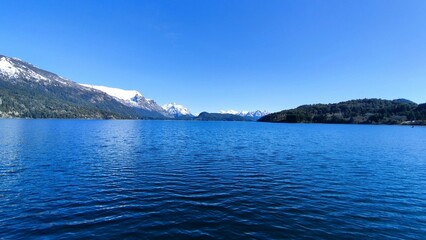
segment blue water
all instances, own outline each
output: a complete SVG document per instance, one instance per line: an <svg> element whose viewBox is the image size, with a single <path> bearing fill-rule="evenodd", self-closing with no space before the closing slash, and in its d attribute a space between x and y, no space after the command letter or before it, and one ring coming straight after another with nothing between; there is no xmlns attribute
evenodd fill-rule
<svg viewBox="0 0 426 240"><path fill-rule="evenodd" d="M285 238L328 239L340 238L351 239L420 239L426 237L426 127L298 124L278 124L243 122L134 121L46 120L0 120L0 239L58 238L75 239L186 239L190 238L209 239L281 239Z"/></svg>

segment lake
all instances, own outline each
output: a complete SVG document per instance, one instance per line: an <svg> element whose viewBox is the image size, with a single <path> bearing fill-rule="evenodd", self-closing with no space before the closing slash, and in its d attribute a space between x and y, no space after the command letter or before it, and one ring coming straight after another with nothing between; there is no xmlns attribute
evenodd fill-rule
<svg viewBox="0 0 426 240"><path fill-rule="evenodd" d="M426 237L426 127L350 125L280 124L243 122L57 120L0 120L0 239L58 238L75 239L87 238L94 239L336 239L418 239Z"/></svg>

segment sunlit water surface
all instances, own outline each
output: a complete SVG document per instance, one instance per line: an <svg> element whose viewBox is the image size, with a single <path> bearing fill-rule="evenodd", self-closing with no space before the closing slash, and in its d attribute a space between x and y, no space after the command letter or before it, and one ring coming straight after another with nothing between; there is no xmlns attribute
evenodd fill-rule
<svg viewBox="0 0 426 240"><path fill-rule="evenodd" d="M357 239L418 239L426 237L426 127L348 125L278 124L243 122L136 121L34 120L0 120L0 239L56 238L77 239L126 239L180 239L196 238L205 239L277 239L290 238L327 239L334 238Z"/></svg>

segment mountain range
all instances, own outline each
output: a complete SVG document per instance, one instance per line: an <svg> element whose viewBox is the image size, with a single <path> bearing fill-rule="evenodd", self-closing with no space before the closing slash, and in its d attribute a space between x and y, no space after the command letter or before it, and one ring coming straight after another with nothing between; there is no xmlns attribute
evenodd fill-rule
<svg viewBox="0 0 426 240"><path fill-rule="evenodd" d="M158 113L166 117L170 117L167 111L166 111L153 100L145 98L141 93L135 90L125 90L117 88L113 88L109 87L92 85L88 84L79 84L85 87L100 91L105 93L113 97L123 104L129 107L133 107L141 109Z"/></svg>
<svg viewBox="0 0 426 240"><path fill-rule="evenodd" d="M196 118L187 108L174 102L161 106L151 99L146 98L139 92L135 90L125 90L117 88L87 84L82 84L63 78L56 74L36 67L19 59L0 55L0 118L67 118L112 119L171 119L192 120ZM245 118L234 118L242 120L256 120L263 112L258 111L235 114ZM212 118L218 120L228 120L233 118L225 115L219 115ZM208 115L203 114L196 120L209 119Z"/></svg>
<svg viewBox="0 0 426 240"><path fill-rule="evenodd" d="M406 99L387 100L381 99L361 99L329 104L323 104L303 105L296 108L270 114L265 111L236 111L232 110L215 113L202 112L197 116L192 115L188 109L181 105L172 102L161 106L151 99L146 98L138 91L86 84L80 84L48 71L40 69L19 59L0 55L0 118L72 118L95 119L167 119L213 121L250 121L298 123L346 123L369 124L426 124L426 103L418 104Z"/></svg>
<svg viewBox="0 0 426 240"><path fill-rule="evenodd" d="M69 80L47 71L38 68L21 60L0 55L0 117L27 118L77 118L120 119L150 119L163 118L164 116L157 112L150 110L128 106L122 103L116 98L96 89L90 88Z"/></svg>
<svg viewBox="0 0 426 240"><path fill-rule="evenodd" d="M222 110L218 112L221 114L230 114L240 116L250 120L257 120L266 115L270 114L269 112L265 111L258 110L254 111L240 111L230 110L226 111Z"/></svg>

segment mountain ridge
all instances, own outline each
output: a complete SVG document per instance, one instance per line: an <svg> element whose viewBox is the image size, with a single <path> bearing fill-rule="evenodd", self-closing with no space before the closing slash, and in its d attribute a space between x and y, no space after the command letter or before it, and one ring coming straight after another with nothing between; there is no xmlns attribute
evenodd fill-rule
<svg viewBox="0 0 426 240"><path fill-rule="evenodd" d="M162 106L161 107L171 116L175 118L179 118L184 117L184 118L193 117L193 115L187 108L182 105L172 102L173 103L166 104Z"/></svg>
<svg viewBox="0 0 426 240"><path fill-rule="evenodd" d="M54 73L38 68L33 65L16 58L11 58L0 54L0 117L5 118L83 118L106 119L159 119L166 118L161 114L148 110L131 107L124 105L115 98L101 91L95 89L89 90L89 88L82 86L75 82L61 77Z"/></svg>
<svg viewBox="0 0 426 240"><path fill-rule="evenodd" d="M222 114L231 114L239 116L244 117L251 120L257 120L266 115L270 113L266 111L257 110L253 111L239 111L231 110L223 111L225 110L220 110L219 113Z"/></svg>
<svg viewBox="0 0 426 240"><path fill-rule="evenodd" d="M143 96L139 91L135 90L125 90L123 89L110 87L93 85L89 84L79 84L85 87L98 90L103 92L115 98L120 102L129 107L134 107L150 111L157 112L161 114L165 117L170 117L168 113L152 99L148 99Z"/></svg>

